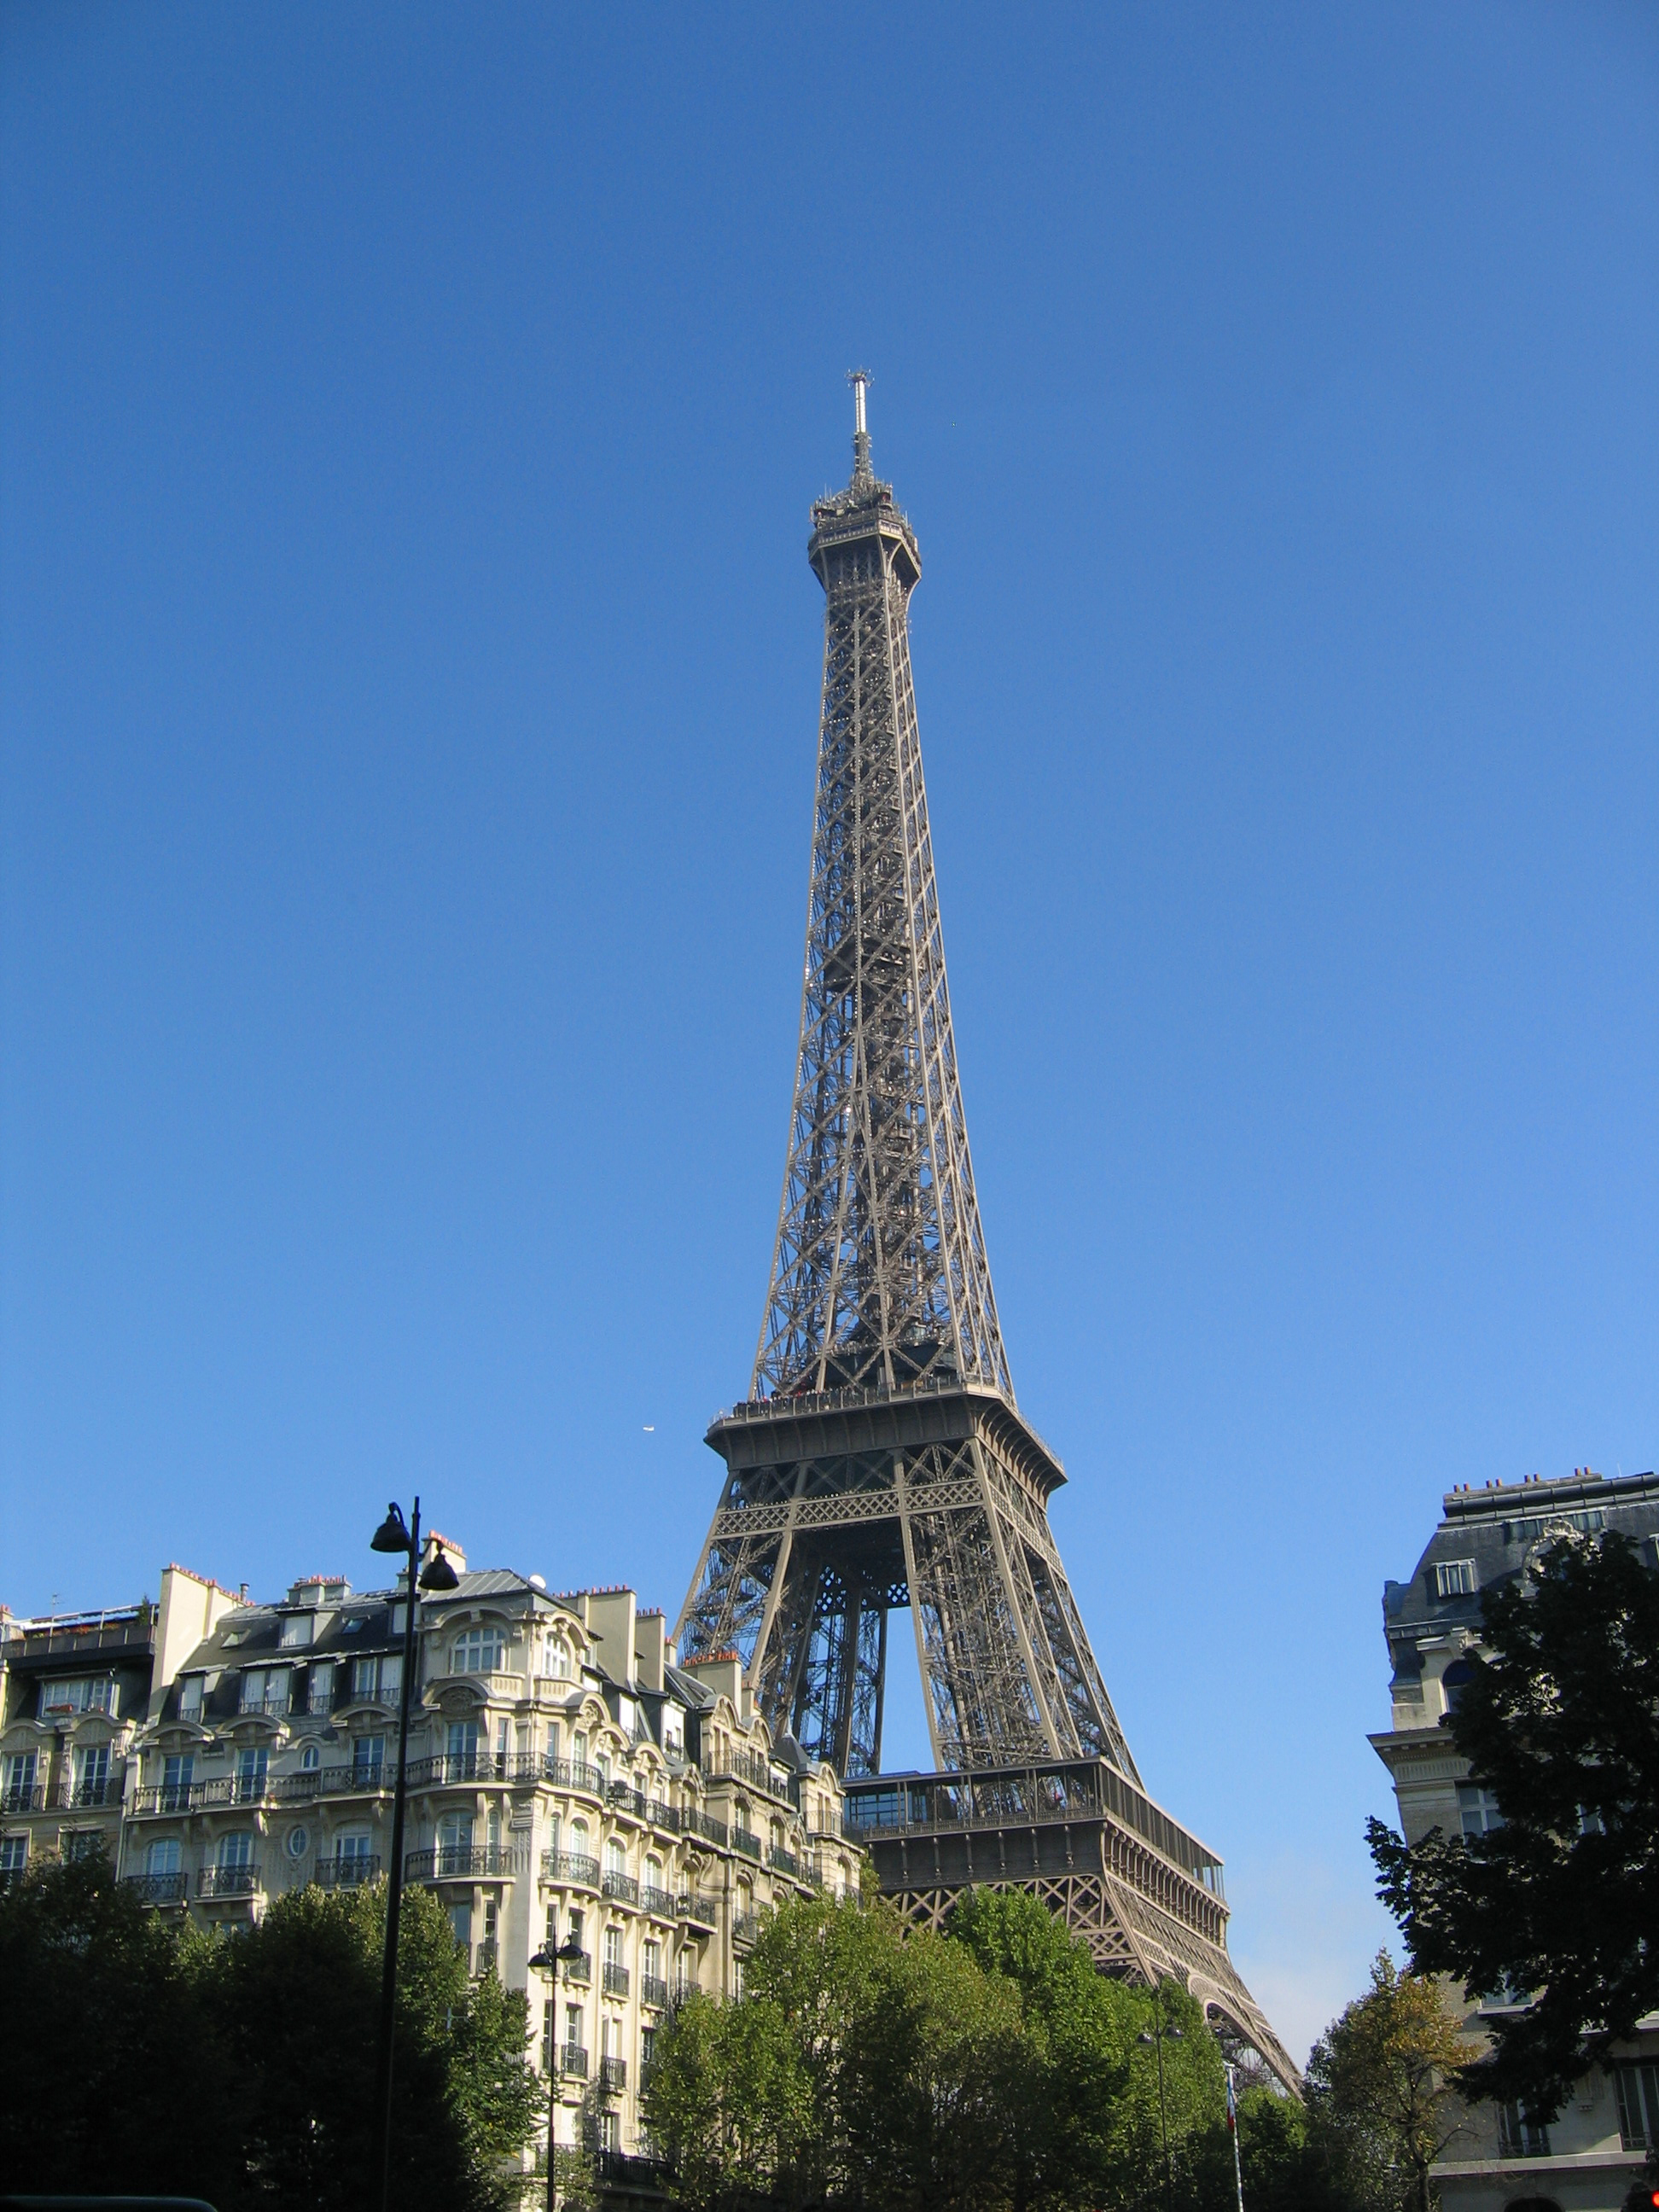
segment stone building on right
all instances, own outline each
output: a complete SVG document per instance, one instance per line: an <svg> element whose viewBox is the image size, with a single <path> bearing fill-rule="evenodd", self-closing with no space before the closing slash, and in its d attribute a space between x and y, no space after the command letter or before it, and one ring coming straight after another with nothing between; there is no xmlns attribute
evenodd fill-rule
<svg viewBox="0 0 1659 2212"><path fill-rule="evenodd" d="M1563 1527L1590 1534L1615 1529L1635 1543L1646 1565L1659 1566L1659 1475L1607 1478L1585 1468L1562 1480L1528 1480L1446 1493L1441 1519L1409 1582L1384 1583L1384 1631L1392 1667L1392 1728L1370 1739L1393 1778L1401 1832L1413 1844L1437 1826L1447 1835L1476 1835L1498 1820L1496 1805L1474 1784L1442 1725L1469 1674L1468 1654L1480 1646L1482 1591L1519 1577L1540 1540ZM1553 2124L1532 2129L1516 2107L1472 2107L1465 2132L1434 2171L1444 2212L1618 2212L1652 2142L1659 2141L1659 2014L1643 2021L1638 2038L1587 2073ZM1468 2007L1468 2030L1475 2035L1502 2008L1487 2002Z"/></svg>

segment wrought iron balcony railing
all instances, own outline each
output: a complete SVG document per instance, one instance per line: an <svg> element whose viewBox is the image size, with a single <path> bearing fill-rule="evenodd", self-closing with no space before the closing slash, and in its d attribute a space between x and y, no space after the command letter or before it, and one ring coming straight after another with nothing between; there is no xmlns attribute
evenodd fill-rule
<svg viewBox="0 0 1659 2212"><path fill-rule="evenodd" d="M520 1871L517 1852L507 1846L487 1844L441 1846L407 1853L404 1863L404 1880L431 1881L509 1875Z"/></svg>
<svg viewBox="0 0 1659 2212"><path fill-rule="evenodd" d="M656 1917L666 1920L675 1917L676 1900L672 1894L659 1887L648 1884L642 1884L640 1892L640 1903L646 1912Z"/></svg>
<svg viewBox="0 0 1659 2212"><path fill-rule="evenodd" d="M559 2054L561 2073L567 2076L586 2080L588 2071L588 2055L585 2047L568 2042L561 2047Z"/></svg>
<svg viewBox="0 0 1659 2212"><path fill-rule="evenodd" d="M642 2005L658 2010L665 2010L669 2003L669 1985L665 1978L642 1973L640 1984L640 1994Z"/></svg>
<svg viewBox="0 0 1659 2212"><path fill-rule="evenodd" d="M542 1852L541 1873L543 1880L597 1889L600 1880L600 1866L598 1859L589 1855L549 1850Z"/></svg>
<svg viewBox="0 0 1659 2212"><path fill-rule="evenodd" d="M798 1880L801 1872L801 1863L795 1855L780 1846L773 1846L768 1852L768 1864L775 1870Z"/></svg>
<svg viewBox="0 0 1659 2212"><path fill-rule="evenodd" d="M728 1847L730 1833L727 1825L698 1810L689 1810L682 1815L684 1834L697 1836L721 1849Z"/></svg>
<svg viewBox="0 0 1659 2212"><path fill-rule="evenodd" d="M585 1985L592 1983L592 1956L584 1952L565 1964L564 1978L567 1982Z"/></svg>
<svg viewBox="0 0 1659 2212"><path fill-rule="evenodd" d="M607 1898L635 1905L639 1903L640 1887L637 1879L618 1870L607 1870L603 1877L602 1893Z"/></svg>
<svg viewBox="0 0 1659 2212"><path fill-rule="evenodd" d="M599 2061L599 2084L602 2093L619 2093L626 2089L628 2071L626 2060L619 2057L602 2056Z"/></svg>
<svg viewBox="0 0 1659 2212"><path fill-rule="evenodd" d="M629 1992L630 1980L629 1970L623 1965L606 1960L602 1967L602 1985L605 1994L619 1997L626 1997Z"/></svg>
<svg viewBox="0 0 1659 2212"><path fill-rule="evenodd" d="M354 1888L379 1879L383 1862L378 1855L318 1860L313 1878L317 1886L326 1890L342 1890Z"/></svg>
<svg viewBox="0 0 1659 2212"><path fill-rule="evenodd" d="M733 1944L752 1945L761 1932L761 1918L757 1913L735 1913L731 1925Z"/></svg>
<svg viewBox="0 0 1659 2212"><path fill-rule="evenodd" d="M44 1786L40 1784L27 1785L8 1785L0 1794L0 1809L8 1814L42 1811L45 1808L46 1794Z"/></svg>
<svg viewBox="0 0 1659 2212"><path fill-rule="evenodd" d="M716 1900L701 1893L681 1893L676 1899L676 1917L711 1930L718 1925Z"/></svg>
<svg viewBox="0 0 1659 2212"><path fill-rule="evenodd" d="M252 1863L234 1865L220 1865L204 1869L198 1877L198 1895L204 1899L251 1896L261 1888L260 1870L258 1865Z"/></svg>
<svg viewBox="0 0 1659 2212"><path fill-rule="evenodd" d="M760 1838L749 1832L734 1827L731 1835L732 1846L738 1851L757 1862L762 1858L763 1851Z"/></svg>
<svg viewBox="0 0 1659 2212"><path fill-rule="evenodd" d="M124 1885L137 1896L141 1903L158 1905L182 1903L187 1895L188 1878L183 1871L161 1874L141 1873L127 1875L122 1878Z"/></svg>

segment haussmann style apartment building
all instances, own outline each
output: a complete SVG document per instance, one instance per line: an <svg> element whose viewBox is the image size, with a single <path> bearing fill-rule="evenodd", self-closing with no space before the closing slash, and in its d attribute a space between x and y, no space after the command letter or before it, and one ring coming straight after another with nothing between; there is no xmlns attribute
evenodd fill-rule
<svg viewBox="0 0 1659 2212"><path fill-rule="evenodd" d="M679 1667L661 1613L641 1611L628 1588L550 1595L538 1577L468 1569L459 1547L434 1537L460 1575L457 1589L420 1599L408 1778L404 1878L436 1890L474 1968L530 1990L538 2061L557 2083L559 2142L626 2154L647 2149L637 2112L640 2076L669 2005L694 1988L730 1996L767 1908L787 1896L857 1891L862 1854L842 1836L842 1794L835 1771L771 1734L751 1706L735 1654ZM151 1905L216 1925L246 1924L275 1897L312 1883L338 1889L378 1877L390 1850L406 1596L403 1589L360 1593L336 1576L296 1582L279 1604L254 1602L173 1565L162 1574L158 1602L40 1622L0 1617L0 1881L36 1857L104 1851ZM583 1954L553 1984L529 1960L574 1937Z"/></svg>
<svg viewBox="0 0 1659 2212"><path fill-rule="evenodd" d="M1498 1807L1474 1783L1441 1724L1469 1675L1469 1653L1480 1646L1480 1592L1520 1576L1538 1544L1564 1528L1592 1535L1617 1529L1632 1540L1650 1568L1659 1565L1659 1477L1605 1478L1583 1469L1569 1478L1454 1490L1444 1496L1443 1516L1409 1582L1385 1583L1383 1626L1392 1666L1392 1728L1370 1739L1393 1778L1402 1834L1413 1844L1437 1826L1446 1835L1477 1835L1498 1820ZM1659 2014L1643 2021L1638 2038L1581 2078L1573 2098L1548 2128L1531 2127L1518 2107L1478 2105L1433 2172L1445 2212L1615 2212L1641 2172L1647 2144L1659 2140ZM1467 2029L1473 2037L1503 2008L1495 1999L1468 2009Z"/></svg>

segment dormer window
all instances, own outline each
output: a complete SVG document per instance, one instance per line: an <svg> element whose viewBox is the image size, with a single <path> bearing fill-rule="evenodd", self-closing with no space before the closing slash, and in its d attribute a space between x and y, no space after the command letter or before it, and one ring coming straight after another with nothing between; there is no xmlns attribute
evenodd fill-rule
<svg viewBox="0 0 1659 2212"><path fill-rule="evenodd" d="M1438 1562L1435 1567L1437 1596L1443 1599L1474 1595L1478 1588L1475 1563L1468 1559Z"/></svg>
<svg viewBox="0 0 1659 2212"><path fill-rule="evenodd" d="M309 1613L286 1614L282 1619L280 1635L280 1647L285 1649L306 1647L313 1642L314 1630L314 1616Z"/></svg>

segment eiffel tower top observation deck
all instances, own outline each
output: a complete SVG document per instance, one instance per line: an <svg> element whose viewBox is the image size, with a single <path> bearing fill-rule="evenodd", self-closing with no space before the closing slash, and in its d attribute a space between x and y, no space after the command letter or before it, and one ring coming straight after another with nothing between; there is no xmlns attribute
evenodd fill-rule
<svg viewBox="0 0 1659 2212"><path fill-rule="evenodd" d="M908 649L908 602L921 568L911 526L871 469L863 372L855 372L854 471L847 489L815 503L808 556L826 592L825 651L816 810L794 1107L770 1285L750 1388L752 1398L848 1386L895 1389L925 1381L979 1384L1013 1399L976 1200L954 1043Z"/></svg>

